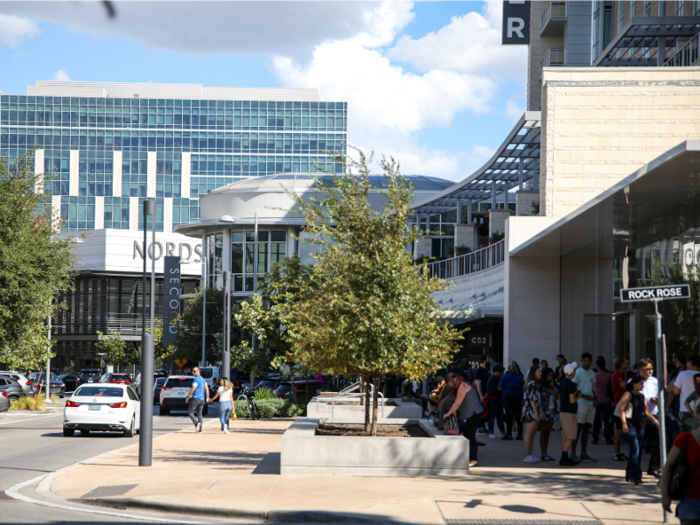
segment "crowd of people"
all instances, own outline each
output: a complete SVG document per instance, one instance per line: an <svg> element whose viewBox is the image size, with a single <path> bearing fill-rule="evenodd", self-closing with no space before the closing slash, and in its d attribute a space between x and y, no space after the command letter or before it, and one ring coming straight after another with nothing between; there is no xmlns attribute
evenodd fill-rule
<svg viewBox="0 0 700 525"><path fill-rule="evenodd" d="M478 463L479 434L497 440L497 429L502 440L523 440L523 462L556 461L548 452L552 430L561 428L562 450L559 465L568 467L597 460L589 454L588 445L603 442L613 447L612 460L627 463L626 480L636 484L642 483L642 451L651 450L646 475L660 477L659 400L659 383L654 374L654 363L648 359L642 359L630 368L628 360L623 357L614 358L612 371L608 371L605 357L598 356L594 363L592 354L582 353L580 364L569 361L562 355L556 356L557 366L552 369L547 361L535 358L527 369L523 370L517 362L511 361L506 368L492 356L482 356L477 367L473 368L467 360L449 366L445 377L436 377L429 399L436 414L436 423L440 428L450 419L455 419L463 435L469 439L470 461L473 466ZM674 369L667 379L668 442L672 443L681 432L700 427L700 372L700 355L687 359L681 351L674 354ZM622 450L623 436L628 449L627 455ZM539 431L539 454L535 453ZM693 415L696 406L699 414Z"/></svg>

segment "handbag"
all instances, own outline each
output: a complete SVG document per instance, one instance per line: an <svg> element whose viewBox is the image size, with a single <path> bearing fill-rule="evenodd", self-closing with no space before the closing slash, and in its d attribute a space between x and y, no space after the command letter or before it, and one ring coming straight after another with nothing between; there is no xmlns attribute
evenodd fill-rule
<svg viewBox="0 0 700 525"><path fill-rule="evenodd" d="M687 460L687 449L691 436L691 432L686 432L687 438L680 456L673 467L673 470L670 478L668 487L670 499L673 500L680 501L684 496L685 490L688 486L689 479L691 472Z"/></svg>
<svg viewBox="0 0 700 525"><path fill-rule="evenodd" d="M445 424L445 435L459 435L460 431L459 426L459 421L457 416L451 416L446 419Z"/></svg>
<svg viewBox="0 0 700 525"><path fill-rule="evenodd" d="M632 401L630 397L630 401L629 401L625 410L625 416L628 420L632 418L633 412L633 410ZM615 406L614 415L615 416L621 419L620 401L619 403Z"/></svg>

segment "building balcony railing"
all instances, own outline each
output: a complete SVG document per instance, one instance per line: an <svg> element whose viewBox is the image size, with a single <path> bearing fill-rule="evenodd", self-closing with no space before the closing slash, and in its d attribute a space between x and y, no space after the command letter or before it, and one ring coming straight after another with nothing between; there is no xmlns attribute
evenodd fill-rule
<svg viewBox="0 0 700 525"><path fill-rule="evenodd" d="M559 67L565 65L565 60L566 56L565 49L552 48L547 51L542 60L541 63L542 68L547 67Z"/></svg>
<svg viewBox="0 0 700 525"><path fill-rule="evenodd" d="M668 58L665 61L663 65L666 67L687 67L695 65L700 55L700 32L694 36Z"/></svg>
<svg viewBox="0 0 700 525"><path fill-rule="evenodd" d="M479 250L466 254L457 256L446 260L433 262L428 264L429 277L438 277L442 279L453 279L462 276L480 272L501 264L504 260L504 241L502 240Z"/></svg>
<svg viewBox="0 0 700 525"><path fill-rule="evenodd" d="M540 36L548 37L555 36L563 36L567 18L567 13L566 2L550 2L546 10L541 18L541 31Z"/></svg>

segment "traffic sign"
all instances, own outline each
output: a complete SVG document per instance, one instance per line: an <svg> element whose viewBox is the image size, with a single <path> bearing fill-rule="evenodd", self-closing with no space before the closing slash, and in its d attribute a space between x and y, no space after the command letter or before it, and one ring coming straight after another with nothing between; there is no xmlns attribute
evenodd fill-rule
<svg viewBox="0 0 700 525"><path fill-rule="evenodd" d="M177 358L179 359L175 359L175 363L177 364L179 368L183 368L186 363L187 363L187 359L181 358Z"/></svg>
<svg viewBox="0 0 700 525"><path fill-rule="evenodd" d="M621 302L654 301L679 300L690 299L691 296L689 284L679 284L677 285L669 285L646 287L623 289L621 291Z"/></svg>

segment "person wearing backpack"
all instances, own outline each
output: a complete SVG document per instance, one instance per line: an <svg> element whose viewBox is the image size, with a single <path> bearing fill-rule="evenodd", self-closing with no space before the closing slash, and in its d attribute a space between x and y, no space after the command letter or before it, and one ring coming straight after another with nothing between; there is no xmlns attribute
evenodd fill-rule
<svg viewBox="0 0 700 525"><path fill-rule="evenodd" d="M661 480L662 504L664 510L671 512L671 500L680 500L676 507L676 514L682 525L698 525L700 521L700 428L679 434L670 450L667 461L664 467ZM700 418L700 403L696 403L695 410L695 416Z"/></svg>

